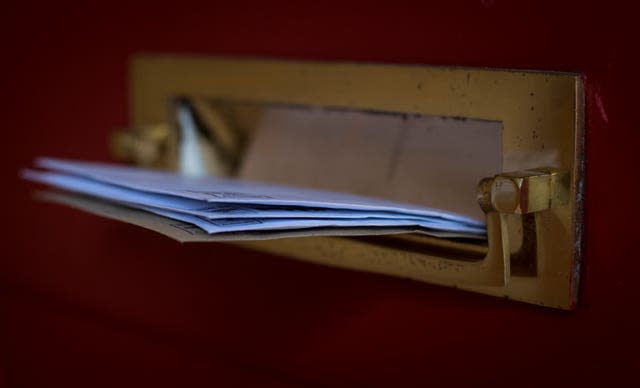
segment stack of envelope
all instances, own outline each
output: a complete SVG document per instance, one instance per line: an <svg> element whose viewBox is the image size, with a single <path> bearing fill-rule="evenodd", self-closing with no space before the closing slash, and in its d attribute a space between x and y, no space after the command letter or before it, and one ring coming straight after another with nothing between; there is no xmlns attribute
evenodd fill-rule
<svg viewBox="0 0 640 388"><path fill-rule="evenodd" d="M315 235L333 235L356 234L360 235L417 232L444 238L486 239L486 228L483 222L450 212L402 203L347 194L229 179L190 177L177 174L118 165L47 158L38 158L35 163L37 169L24 170L21 175L26 179L105 202L113 208L135 209L190 226L223 240L228 236L230 240L239 234L252 239Z"/></svg>

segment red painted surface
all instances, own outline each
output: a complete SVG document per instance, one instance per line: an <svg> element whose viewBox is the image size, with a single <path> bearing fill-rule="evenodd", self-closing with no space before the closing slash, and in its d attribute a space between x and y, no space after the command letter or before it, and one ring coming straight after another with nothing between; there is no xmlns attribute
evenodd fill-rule
<svg viewBox="0 0 640 388"><path fill-rule="evenodd" d="M231 386L365 385L369 386L440 385L584 385L621 383L636 376L640 260L637 253L637 152L638 142L636 73L637 22L632 11L612 2L514 2L488 0L423 2L419 6L345 2L296 4L247 4L240 2L160 5L129 2L73 7L56 2L33 4L22 1L3 4L0 27L2 39L2 148L0 152L3 186L3 252L0 261L0 375L8 386ZM39 154L108 160L106 140L110 130L127 124L127 56L139 51L204 53L286 58L393 62L579 71L586 77L588 137L586 255L580 306L574 312L564 313L419 283L316 266L219 245L181 245L154 233L29 199L32 187L16 179L17 171Z"/></svg>

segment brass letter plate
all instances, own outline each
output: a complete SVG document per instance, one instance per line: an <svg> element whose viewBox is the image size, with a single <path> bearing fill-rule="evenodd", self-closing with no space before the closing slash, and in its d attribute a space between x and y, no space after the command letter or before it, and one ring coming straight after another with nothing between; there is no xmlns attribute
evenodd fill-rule
<svg viewBox="0 0 640 388"><path fill-rule="evenodd" d="M583 240L582 208L584 169L583 143L584 139L582 82L578 74L506 70L345 63L324 63L172 56L141 55L133 59L130 73L132 126L173 123L167 103L176 97L191 97L201 105L203 100L229 107L236 102L290 106L328 107L352 111L383 112L494 121L502 123L502 170L479 181L477 189L478 205L487 215L488 244L440 239L413 234L374 237L307 237L237 243L250 248L321 264L398 276L561 309L570 309L576 306ZM242 120L243 110L223 110L235 120ZM163 166L171 169L171 157ZM176 152L169 141L168 152Z"/></svg>

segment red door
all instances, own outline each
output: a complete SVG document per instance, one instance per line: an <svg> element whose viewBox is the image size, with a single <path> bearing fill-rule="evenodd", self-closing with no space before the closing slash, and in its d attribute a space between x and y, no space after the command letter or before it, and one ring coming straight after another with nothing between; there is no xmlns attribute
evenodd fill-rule
<svg viewBox="0 0 640 388"><path fill-rule="evenodd" d="M30 4L23 1L2 5L2 176L4 254L0 260L0 381L9 386L318 386L563 385L619 384L636 378L640 292L635 280L640 268L636 251L638 122L635 117L638 27L634 12L612 3L481 0L378 4L374 2L293 3L255 2L144 4L129 2L73 6L56 3ZM221 245L181 245L154 233L64 208L35 202L30 197L33 187L17 179L18 171L39 155L108 160L107 135L113 128L127 126L127 63L129 54L144 51L306 59L411 63L575 71L585 74L587 102L586 258L579 306L574 312L561 312L445 288L381 276L321 267Z"/></svg>

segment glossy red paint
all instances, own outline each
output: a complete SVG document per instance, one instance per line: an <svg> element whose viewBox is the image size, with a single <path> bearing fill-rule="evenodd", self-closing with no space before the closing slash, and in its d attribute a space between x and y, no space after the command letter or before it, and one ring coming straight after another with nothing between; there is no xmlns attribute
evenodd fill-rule
<svg viewBox="0 0 640 388"><path fill-rule="evenodd" d="M2 187L4 204L3 252L0 262L0 375L8 386L290 386L339 385L343 386L510 385L526 386L614 384L636 378L638 312L640 263L637 252L637 161L638 135L636 115L637 27L633 10L615 2L475 1L401 2L278 3L274 2L143 3L133 2L81 5L17 2L4 3L0 26L2 41L2 178L11 183ZM181 245L153 233L56 206L34 202L29 195L34 187L18 180L17 172L39 154L108 160L106 141L109 131L127 124L127 58L139 51L217 54L240 56L501 67L583 72L586 83L587 114L586 253L580 304L575 312L565 313L410 281L321 267L219 245Z"/></svg>

